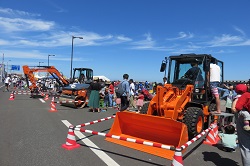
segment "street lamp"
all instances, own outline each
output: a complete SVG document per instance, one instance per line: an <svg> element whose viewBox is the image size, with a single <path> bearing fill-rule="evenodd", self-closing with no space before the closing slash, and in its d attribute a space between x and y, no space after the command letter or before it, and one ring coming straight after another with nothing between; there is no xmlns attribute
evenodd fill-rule
<svg viewBox="0 0 250 166"><path fill-rule="evenodd" d="M48 67L49 65L49 57L52 56L56 56L54 55L48 55Z"/></svg>
<svg viewBox="0 0 250 166"><path fill-rule="evenodd" d="M40 68L40 63L45 63L43 62L39 62L39 66Z"/></svg>
<svg viewBox="0 0 250 166"><path fill-rule="evenodd" d="M70 74L70 78L72 78L72 68L73 54L73 42L75 38L82 39L84 38L82 37L78 37L72 36L72 44L71 57L71 61Z"/></svg>

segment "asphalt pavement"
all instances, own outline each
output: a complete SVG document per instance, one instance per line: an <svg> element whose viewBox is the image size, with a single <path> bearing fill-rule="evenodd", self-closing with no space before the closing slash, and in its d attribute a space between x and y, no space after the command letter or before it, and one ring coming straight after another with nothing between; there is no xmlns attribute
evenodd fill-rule
<svg viewBox="0 0 250 166"><path fill-rule="evenodd" d="M112 116L117 111L111 108L106 112L96 113L88 112L88 108L81 109L77 109L66 107L56 104L57 112L50 112L51 105L51 97L47 101L32 98L28 95L21 94L15 96L15 100L9 100L10 96L10 92L3 92L3 84L0 84L1 88L0 93L0 146L0 166L79 166L89 166L102 165L117 166L115 165L128 166L134 165L141 166L156 166L171 165L172 161L122 146L106 141L104 137L86 133L76 132L76 142L81 145L78 149L68 150L61 147L66 143L66 139L68 132L68 127L70 124L77 125ZM234 166L241 166L241 161L239 149L232 153L221 151L218 147L202 144L202 138L191 145L183 155L183 161L185 166L223 166L227 165ZM101 132L108 133L113 123L113 119L84 127L87 129Z"/></svg>

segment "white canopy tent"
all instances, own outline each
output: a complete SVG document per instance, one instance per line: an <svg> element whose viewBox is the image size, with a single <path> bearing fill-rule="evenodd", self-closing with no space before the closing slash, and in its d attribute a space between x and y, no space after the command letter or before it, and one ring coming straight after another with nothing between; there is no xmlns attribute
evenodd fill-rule
<svg viewBox="0 0 250 166"><path fill-rule="evenodd" d="M105 76L93 76L93 78L97 78L96 77L103 80L104 81L110 81L110 79Z"/></svg>

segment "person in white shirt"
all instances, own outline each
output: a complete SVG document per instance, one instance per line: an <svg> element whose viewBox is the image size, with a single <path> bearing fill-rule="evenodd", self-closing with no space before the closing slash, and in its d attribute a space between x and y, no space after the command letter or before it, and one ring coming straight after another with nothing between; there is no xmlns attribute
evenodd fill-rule
<svg viewBox="0 0 250 166"><path fill-rule="evenodd" d="M11 81L10 75L8 75L5 79L5 90L8 91L9 91L9 88Z"/></svg>
<svg viewBox="0 0 250 166"><path fill-rule="evenodd" d="M129 104L130 108L136 108L135 101L134 103L135 97L135 86L133 80L134 79L130 79L129 81L130 85L130 103Z"/></svg>
<svg viewBox="0 0 250 166"><path fill-rule="evenodd" d="M167 77L163 77L163 84L167 84Z"/></svg>
<svg viewBox="0 0 250 166"><path fill-rule="evenodd" d="M217 113L220 114L221 112L220 104L220 100L218 90L218 88L220 84L220 77L221 79L220 75L221 71L220 67L216 64L211 63L210 66L209 78L210 80L210 86L212 93L214 96L216 100L216 106L217 110L213 113Z"/></svg>
<svg viewBox="0 0 250 166"><path fill-rule="evenodd" d="M14 77L12 79L13 87L16 88L17 82L17 76L15 74Z"/></svg>

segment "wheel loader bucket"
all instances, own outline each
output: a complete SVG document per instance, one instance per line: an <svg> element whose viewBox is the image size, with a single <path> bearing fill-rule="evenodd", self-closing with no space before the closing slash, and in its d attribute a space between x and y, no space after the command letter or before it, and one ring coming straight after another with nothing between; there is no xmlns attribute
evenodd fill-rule
<svg viewBox="0 0 250 166"><path fill-rule="evenodd" d="M175 147L178 147L184 144L188 141L188 133L187 128L185 124L180 122L162 117L155 116L124 111L125 112L117 112L114 122L109 133L109 134L118 136L123 137L129 138L156 143L162 144ZM115 143L131 148L165 158L172 159L174 155L174 151L146 145L129 142L112 138L106 138L106 140Z"/></svg>

